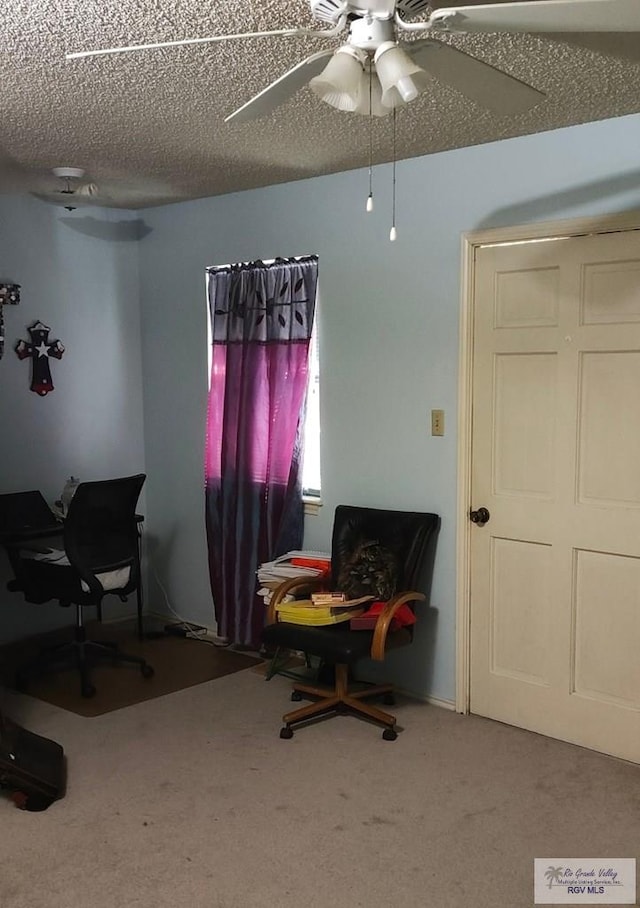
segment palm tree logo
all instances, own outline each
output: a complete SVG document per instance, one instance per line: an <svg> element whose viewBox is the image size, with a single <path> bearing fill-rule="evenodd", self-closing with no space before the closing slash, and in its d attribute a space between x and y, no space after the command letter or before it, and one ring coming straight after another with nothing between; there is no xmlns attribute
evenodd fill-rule
<svg viewBox="0 0 640 908"><path fill-rule="evenodd" d="M563 867L557 867L549 866L546 872L545 870L544 876L549 880L548 887L550 890L554 882L560 882L562 875Z"/></svg>

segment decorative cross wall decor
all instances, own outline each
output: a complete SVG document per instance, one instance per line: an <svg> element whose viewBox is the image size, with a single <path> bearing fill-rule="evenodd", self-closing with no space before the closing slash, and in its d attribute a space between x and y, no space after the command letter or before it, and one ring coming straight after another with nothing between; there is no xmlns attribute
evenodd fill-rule
<svg viewBox="0 0 640 908"><path fill-rule="evenodd" d="M2 358L4 349L4 324L3 307L6 305L17 305L20 301L20 285L5 283L0 283L0 359Z"/></svg>
<svg viewBox="0 0 640 908"><path fill-rule="evenodd" d="M16 345L15 350L20 360L30 357L32 361L32 377L30 389L42 397L54 389L52 381L49 363L50 356L60 360L64 352L64 347L59 340L50 342L48 338L51 329L38 320L32 326L27 329L31 338L30 342L20 340Z"/></svg>

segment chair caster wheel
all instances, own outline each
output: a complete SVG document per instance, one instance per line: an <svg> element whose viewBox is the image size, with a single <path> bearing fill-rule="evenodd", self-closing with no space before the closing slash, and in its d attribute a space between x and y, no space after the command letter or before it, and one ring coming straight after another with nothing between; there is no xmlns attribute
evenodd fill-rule
<svg viewBox="0 0 640 908"><path fill-rule="evenodd" d="M292 691L290 699L295 702L300 701L303 699L302 694L296 690Z"/></svg>
<svg viewBox="0 0 640 908"><path fill-rule="evenodd" d="M90 683L82 684L81 693L82 697L87 698L91 698L95 696L96 692L96 688Z"/></svg>
<svg viewBox="0 0 640 908"><path fill-rule="evenodd" d="M395 741L397 738L397 732L392 728L385 728L382 735L383 739L389 741Z"/></svg>
<svg viewBox="0 0 640 908"><path fill-rule="evenodd" d="M396 699L395 701L395 696L392 692L388 692L383 695L383 704L386 705L391 705L389 706L395 705Z"/></svg>
<svg viewBox="0 0 640 908"><path fill-rule="evenodd" d="M280 731L280 739L291 739L293 736L293 730L288 726L283 726Z"/></svg>
<svg viewBox="0 0 640 908"><path fill-rule="evenodd" d="M34 812L39 812L47 809L53 802L53 798L47 797L41 794L29 793L22 791L15 791L9 796L18 809Z"/></svg>
<svg viewBox="0 0 640 908"><path fill-rule="evenodd" d="M153 667L145 663L141 668L141 673L144 678L149 678L153 677L155 673Z"/></svg>
<svg viewBox="0 0 640 908"><path fill-rule="evenodd" d="M20 791L15 791L10 794L10 798L18 809L25 810L28 802L28 796L26 792Z"/></svg>

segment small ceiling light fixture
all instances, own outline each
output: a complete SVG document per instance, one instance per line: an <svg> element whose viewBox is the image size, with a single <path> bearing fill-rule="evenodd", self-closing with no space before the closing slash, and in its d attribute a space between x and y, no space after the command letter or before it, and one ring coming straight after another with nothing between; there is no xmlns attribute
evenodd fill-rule
<svg viewBox="0 0 640 908"><path fill-rule="evenodd" d="M339 110L348 111L356 111L361 100L362 86L366 56L359 48L346 45L337 50L331 58L322 73L310 80L309 85L311 89L320 99Z"/></svg>
<svg viewBox="0 0 640 908"><path fill-rule="evenodd" d="M74 196L78 190L79 182L85 174L84 169L76 167L63 166L53 168L53 174L64 182L64 187L58 191L63 195ZM63 206L69 211L75 210L77 206L70 204Z"/></svg>
<svg viewBox="0 0 640 908"><path fill-rule="evenodd" d="M85 174L85 169L77 167L62 166L53 168L52 173L58 178L63 181L64 188L58 190L59 194L65 196L79 196L85 198L92 198L98 195L98 187L93 183L80 183ZM71 211L75 210L77 206L70 203L64 206L67 210Z"/></svg>
<svg viewBox="0 0 640 908"><path fill-rule="evenodd" d="M85 174L85 170L77 167L62 166L53 168L53 175L65 181L65 188L59 191L65 194L74 195L77 188L77 184Z"/></svg>
<svg viewBox="0 0 640 908"><path fill-rule="evenodd" d="M387 107L394 108L403 103L407 103L415 99L428 86L429 78L426 72L414 63L407 53L394 42L389 41L384 43L375 51L374 62L382 89L382 104Z"/></svg>

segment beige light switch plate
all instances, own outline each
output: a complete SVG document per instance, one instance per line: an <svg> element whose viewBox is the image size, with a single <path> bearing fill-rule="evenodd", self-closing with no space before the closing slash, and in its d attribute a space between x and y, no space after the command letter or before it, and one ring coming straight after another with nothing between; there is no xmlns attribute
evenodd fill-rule
<svg viewBox="0 0 640 908"><path fill-rule="evenodd" d="M431 410L431 430L433 436L444 436L444 410L438 409Z"/></svg>

